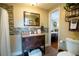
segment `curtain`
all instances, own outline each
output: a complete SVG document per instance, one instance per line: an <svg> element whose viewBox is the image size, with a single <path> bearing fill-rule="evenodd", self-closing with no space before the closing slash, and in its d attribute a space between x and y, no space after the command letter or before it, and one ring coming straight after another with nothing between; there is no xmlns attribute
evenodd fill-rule
<svg viewBox="0 0 79 59"><path fill-rule="evenodd" d="M10 43L9 32L9 28L8 17L8 13L5 9L1 8L0 9L0 50L1 54L0 52L1 56L9 56L10 54Z"/></svg>

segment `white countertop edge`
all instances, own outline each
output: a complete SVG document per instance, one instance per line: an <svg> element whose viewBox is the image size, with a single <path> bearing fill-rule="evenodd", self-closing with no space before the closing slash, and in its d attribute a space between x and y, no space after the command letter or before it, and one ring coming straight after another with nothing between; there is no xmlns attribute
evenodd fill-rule
<svg viewBox="0 0 79 59"><path fill-rule="evenodd" d="M22 37L26 37L35 36L45 35L45 33L40 33L42 34L32 34L26 35L22 35Z"/></svg>
<svg viewBox="0 0 79 59"><path fill-rule="evenodd" d="M53 33L59 33L57 32L50 32Z"/></svg>

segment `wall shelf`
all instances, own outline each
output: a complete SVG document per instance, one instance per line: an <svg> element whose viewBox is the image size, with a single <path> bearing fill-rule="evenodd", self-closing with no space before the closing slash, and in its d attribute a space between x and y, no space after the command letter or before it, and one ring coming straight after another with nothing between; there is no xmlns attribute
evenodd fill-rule
<svg viewBox="0 0 79 59"><path fill-rule="evenodd" d="M65 5L64 9L69 12L74 10L79 9L79 3L66 3L66 7Z"/></svg>
<svg viewBox="0 0 79 59"><path fill-rule="evenodd" d="M79 31L79 3L68 3L66 5L64 8L65 9L65 13L67 13L65 14L65 20L66 22L69 22L69 31ZM75 29L74 27L76 25ZM77 25L76 24L77 24ZM73 25L73 26L72 25ZM72 26L72 27L71 26ZM74 29L73 29L74 28Z"/></svg>
<svg viewBox="0 0 79 59"><path fill-rule="evenodd" d="M77 3L67 3L65 7L63 8L67 11L64 12L66 12L65 17L66 18L65 21L69 22L70 20L68 19L72 18L79 17L79 4Z"/></svg>
<svg viewBox="0 0 79 59"><path fill-rule="evenodd" d="M66 16L66 18L70 18L79 17L79 15L73 15L69 16Z"/></svg>

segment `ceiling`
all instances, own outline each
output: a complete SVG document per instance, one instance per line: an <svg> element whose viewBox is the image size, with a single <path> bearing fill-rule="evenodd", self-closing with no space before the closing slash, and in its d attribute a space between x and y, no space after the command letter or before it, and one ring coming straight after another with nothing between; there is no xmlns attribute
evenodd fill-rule
<svg viewBox="0 0 79 59"><path fill-rule="evenodd" d="M38 7L42 8L47 10L52 8L56 5L59 5L56 3L40 3L42 4L37 4Z"/></svg>
<svg viewBox="0 0 79 59"><path fill-rule="evenodd" d="M41 8L48 10L52 8L57 5L59 5L59 3L37 3L35 4L33 5L35 6ZM7 3L10 5L22 5L27 6L31 6L34 4L30 3L9 3L11 4Z"/></svg>

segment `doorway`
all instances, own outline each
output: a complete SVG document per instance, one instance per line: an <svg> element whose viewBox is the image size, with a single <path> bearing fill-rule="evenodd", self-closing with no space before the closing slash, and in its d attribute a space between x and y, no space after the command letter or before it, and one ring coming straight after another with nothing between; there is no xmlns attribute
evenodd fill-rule
<svg viewBox="0 0 79 59"><path fill-rule="evenodd" d="M58 37L59 25L60 13L60 11L58 7L57 9L53 10L49 13L49 44L54 48L58 49Z"/></svg>

